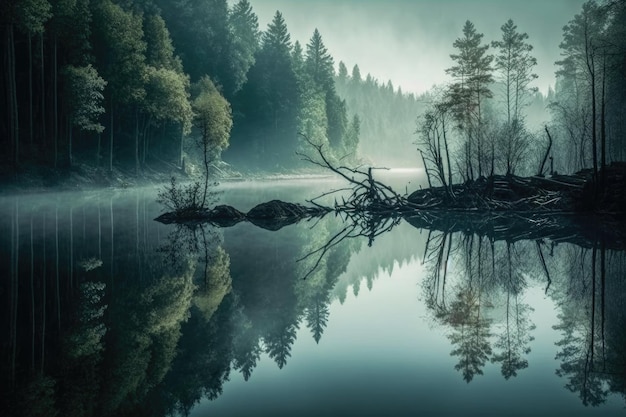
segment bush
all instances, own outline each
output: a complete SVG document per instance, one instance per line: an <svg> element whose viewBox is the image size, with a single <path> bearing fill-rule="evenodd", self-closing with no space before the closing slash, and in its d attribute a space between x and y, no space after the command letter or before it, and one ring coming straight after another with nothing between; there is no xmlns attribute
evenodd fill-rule
<svg viewBox="0 0 626 417"><path fill-rule="evenodd" d="M157 201L179 216L183 215L186 213L192 214L205 209L203 206L203 186L198 180L186 185L178 184L175 177L172 177L169 185L166 185L158 194ZM210 192L207 199L207 203L213 203L217 201L217 192Z"/></svg>

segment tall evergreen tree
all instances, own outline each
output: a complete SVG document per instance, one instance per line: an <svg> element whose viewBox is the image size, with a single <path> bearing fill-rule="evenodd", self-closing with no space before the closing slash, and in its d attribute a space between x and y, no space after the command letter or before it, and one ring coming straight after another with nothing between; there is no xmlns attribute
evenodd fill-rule
<svg viewBox="0 0 626 417"><path fill-rule="evenodd" d="M522 119L521 111L527 104L531 94L537 91L536 87L532 88L528 85L539 76L532 72L537 63L537 59L531 55L533 46L526 42L529 36L525 33L519 33L512 19L509 19L501 28L503 38L499 41L493 41L492 46L498 49L494 66L498 74L499 81L503 83L504 92L507 115L507 123Z"/></svg>
<svg viewBox="0 0 626 417"><path fill-rule="evenodd" d="M483 167L485 163L486 151L483 144L483 119L482 106L484 99L493 97L489 86L493 81L491 64L493 56L487 54L488 44L481 45L483 35L477 32L472 22L466 21L463 30L463 36L456 39L453 45L459 53L449 55L456 63L445 71L452 76L454 80L449 93L459 127L466 134L465 154L461 164L465 169L465 176L468 180L474 177L474 166L476 166L478 176L483 175Z"/></svg>
<svg viewBox="0 0 626 417"><path fill-rule="evenodd" d="M306 70L314 85L326 92L330 91L334 91L334 62L323 42L318 29L315 29L306 49Z"/></svg>
<svg viewBox="0 0 626 417"><path fill-rule="evenodd" d="M262 36L260 49L257 54L255 62L248 74L248 81L236 97L237 104L235 130L233 134L233 151L228 155L236 158L244 155L248 163L252 158L257 165L267 168L295 164L294 154L298 141L298 118L300 106L300 89L293 63L291 38L282 14L278 11Z"/></svg>
<svg viewBox="0 0 626 417"><path fill-rule="evenodd" d="M259 48L259 31L258 18L254 12L248 0L239 0L233 7L229 15L229 22L232 33L232 44L230 50L231 56L231 65L233 73L233 84L231 88L231 93L236 94L247 80L247 74L250 68L255 63L255 55Z"/></svg>

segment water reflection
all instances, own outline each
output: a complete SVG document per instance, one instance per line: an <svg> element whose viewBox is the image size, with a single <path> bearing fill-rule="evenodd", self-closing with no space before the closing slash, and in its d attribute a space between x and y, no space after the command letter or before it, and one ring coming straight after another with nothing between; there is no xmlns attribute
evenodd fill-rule
<svg viewBox="0 0 626 417"><path fill-rule="evenodd" d="M492 367L501 372L501 380L521 379L534 365L531 352L542 342L537 332L529 290L536 287L557 304L556 346L549 347L558 361L557 378L586 405L598 407L615 394L623 398L626 384L625 252L605 233L558 234L553 226L549 236L504 233L503 223L492 223L486 233L459 219L424 230L424 219L375 224L375 235L362 226L342 235L346 219L328 217L317 223L299 223L273 232L242 223L229 228L165 226L150 220L159 214L149 191L87 196L70 202L69 196L3 198L0 218L2 325L1 402L1 415L155 415L188 414L203 398L216 399L223 394L226 384L236 373L251 381L265 356L281 369L290 364L296 337L307 337L322 345L333 320L332 306L367 289L374 291L382 270L392 276L398 265L421 261L423 274L416 279L432 325L447 336L448 349L440 354L453 357L458 380L473 384ZM378 234L381 225L392 230L386 235ZM546 378L554 378L554 369L549 369Z"/></svg>
<svg viewBox="0 0 626 417"><path fill-rule="evenodd" d="M498 241L471 233L457 232L429 232L425 257L427 273L424 283L426 302L437 322L449 328L448 336L453 346L452 354L460 360L455 367L467 383L481 373L488 360L499 365L505 380L513 377L530 365L526 356L530 353L535 325L529 318L532 308L524 299L525 290L529 287L529 280L543 281L545 293L557 302L559 324L553 328L561 334L555 358L561 362L556 374L565 380L565 387L579 396L583 404L596 406L605 402L610 393L624 394L624 334L624 277L626 258L624 250L609 250L605 240L595 241L588 247L537 240ZM570 236L580 241L582 236Z"/></svg>

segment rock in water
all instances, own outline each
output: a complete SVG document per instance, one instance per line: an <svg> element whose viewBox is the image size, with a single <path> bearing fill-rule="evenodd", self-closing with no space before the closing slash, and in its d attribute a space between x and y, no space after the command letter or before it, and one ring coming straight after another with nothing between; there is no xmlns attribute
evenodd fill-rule
<svg viewBox="0 0 626 417"><path fill-rule="evenodd" d="M260 204L250 210L247 215L247 219L283 219L292 218L299 219L309 214L306 208L297 204L284 202L279 200L272 200L272 201Z"/></svg>
<svg viewBox="0 0 626 417"><path fill-rule="evenodd" d="M210 210L210 222L221 227L229 227L234 225L242 221L246 218L245 214L231 206L225 205L219 205Z"/></svg>
<svg viewBox="0 0 626 417"><path fill-rule="evenodd" d="M307 209L301 205L285 202L278 200L274 200L269 202L260 204L251 209L247 215L247 219L252 223L259 227L269 230L275 231L287 225L295 223L308 215Z"/></svg>

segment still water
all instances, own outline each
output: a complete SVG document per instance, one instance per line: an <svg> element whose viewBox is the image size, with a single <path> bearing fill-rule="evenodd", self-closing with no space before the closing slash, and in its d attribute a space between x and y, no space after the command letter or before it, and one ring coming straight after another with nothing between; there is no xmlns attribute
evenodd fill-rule
<svg viewBox="0 0 626 417"><path fill-rule="evenodd" d="M153 222L162 209L155 203L156 189L8 196L0 198L1 396L0 415L94 416L177 415L208 416L399 416L419 415L540 416L626 416L626 255L605 242L584 246L546 240L495 240L473 233L420 230L404 220L370 242L362 237L332 240L346 225L342 219L331 216L270 231L245 222L224 230L206 226L192 230ZM342 184L326 178L232 183L222 185L221 201L246 211L258 203L277 198L298 203ZM412 173L388 180L406 184Z"/></svg>

